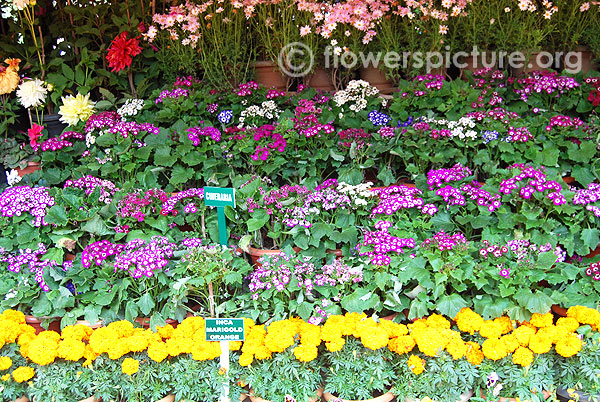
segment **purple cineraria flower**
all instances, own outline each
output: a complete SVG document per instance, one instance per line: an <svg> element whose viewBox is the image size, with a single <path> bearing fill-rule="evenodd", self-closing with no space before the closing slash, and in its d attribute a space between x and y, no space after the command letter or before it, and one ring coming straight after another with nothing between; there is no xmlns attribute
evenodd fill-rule
<svg viewBox="0 0 600 402"><path fill-rule="evenodd" d="M108 132L120 135L124 138L126 138L130 135L136 136L142 132L145 132L156 135L160 132L159 128L150 123L142 123L122 121L121 116L115 112L101 112L90 117L86 123L85 133L90 134L96 131L102 132Z"/></svg>
<svg viewBox="0 0 600 402"><path fill-rule="evenodd" d="M445 169L431 170L427 173L427 182L429 185L430 191L437 187L441 187L443 183L446 183L454 181L460 181L473 174L469 168L457 163L453 167L449 169Z"/></svg>
<svg viewBox="0 0 600 402"><path fill-rule="evenodd" d="M16 186L18 187L11 187L4 191L0 196L0 214L4 217L18 217L25 213L28 213L33 216L32 224L37 227L48 225L43 221L48 208L52 207L55 203L54 198L49 195L46 187Z"/></svg>
<svg viewBox="0 0 600 402"><path fill-rule="evenodd" d="M53 260L42 259L42 256L48 251L46 246L39 242L37 250L27 249L19 249L18 254L16 255L8 253L3 250L0 253L0 262L7 263L7 267L11 272L29 274L33 274L35 280L41 289L46 292L50 291L49 287L45 282L43 276L45 270L50 267L54 267L59 266L57 262ZM68 269L71 265L67 264L63 266L63 270Z"/></svg>
<svg viewBox="0 0 600 402"><path fill-rule="evenodd" d="M89 196L96 188L100 188L101 193L98 201L110 204L112 200L112 196L119 190L111 181L100 179L89 175L75 180L67 180L65 183L64 188L72 187L82 189L86 192L84 193Z"/></svg>
<svg viewBox="0 0 600 402"><path fill-rule="evenodd" d="M213 141L218 142L221 140L221 132L217 128L210 126L205 127L192 127L186 130L188 137L196 147L199 145L202 137L210 137Z"/></svg>

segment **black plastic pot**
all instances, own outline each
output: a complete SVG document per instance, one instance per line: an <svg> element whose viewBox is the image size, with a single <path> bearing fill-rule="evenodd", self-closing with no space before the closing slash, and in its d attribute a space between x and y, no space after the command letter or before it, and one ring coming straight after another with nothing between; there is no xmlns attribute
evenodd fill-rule
<svg viewBox="0 0 600 402"><path fill-rule="evenodd" d="M60 121L60 114L43 114L43 122L39 123L36 116L32 114L33 121L39 124L42 124L46 129L50 138L55 137L59 137L68 125Z"/></svg>
<svg viewBox="0 0 600 402"><path fill-rule="evenodd" d="M590 396L581 392L577 391L575 391L576 395L577 393L579 397L577 400L579 402L593 402L599 400L600 400L600 395L595 395L594 397L590 398ZM566 401L573 399L575 399L570 397L566 389L559 387L558 387L556 392L559 400Z"/></svg>

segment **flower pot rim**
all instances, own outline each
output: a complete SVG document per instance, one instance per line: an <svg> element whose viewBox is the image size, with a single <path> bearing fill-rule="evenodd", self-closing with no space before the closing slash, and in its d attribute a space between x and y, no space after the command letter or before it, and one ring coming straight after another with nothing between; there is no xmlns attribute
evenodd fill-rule
<svg viewBox="0 0 600 402"><path fill-rule="evenodd" d="M388 402L392 400L395 396L391 391L391 390L381 395L370 399L362 400L347 400L339 398L332 394L328 392L324 392L323 395L326 401L345 402Z"/></svg>

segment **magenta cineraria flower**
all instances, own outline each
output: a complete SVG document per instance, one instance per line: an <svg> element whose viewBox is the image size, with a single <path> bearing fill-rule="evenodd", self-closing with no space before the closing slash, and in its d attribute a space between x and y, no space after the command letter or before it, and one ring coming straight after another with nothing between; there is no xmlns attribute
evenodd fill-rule
<svg viewBox="0 0 600 402"><path fill-rule="evenodd" d="M266 142L264 145L257 144L254 153L251 157L254 161L265 161L269 158L270 151L276 150L281 153L286 149L287 142L283 136L275 131L275 125L267 124L255 129L253 137L255 142L261 141Z"/></svg>
<svg viewBox="0 0 600 402"><path fill-rule="evenodd" d="M205 127L192 127L186 130L188 137L196 147L201 143L201 138L206 138L208 137L214 141L218 143L221 139L221 132L217 128L210 126Z"/></svg>
<svg viewBox="0 0 600 402"><path fill-rule="evenodd" d="M358 251L364 246L372 246L374 251L358 252L362 256L368 255L367 256L371 257L370 262L372 265L385 266L390 265L391 259L388 253L393 253L402 254L405 248L413 248L417 245L413 238L399 238L391 235L388 231L391 226L391 223L387 221L378 221L374 227L380 230L367 232L363 236L363 242L357 246Z"/></svg>
<svg viewBox="0 0 600 402"><path fill-rule="evenodd" d="M169 197L167 193L160 189L153 189L142 193L140 190L128 194L118 203L117 210L117 216L125 218L132 218L140 222L144 221L146 214L143 209L146 207L152 205L156 202L165 203ZM154 215L158 212L155 207L151 207L151 211Z"/></svg>
<svg viewBox="0 0 600 402"><path fill-rule="evenodd" d="M27 249L19 249L18 254L14 255L6 252L0 249L0 262L6 263L9 270L16 273L22 272L23 267L27 268L29 273L33 274L36 281L41 289L46 292L50 290L49 286L45 283L43 276L45 270L50 267L55 267L59 264L54 260L40 259L48 251L46 246L39 242L37 250ZM63 264L63 271L69 268L70 264Z"/></svg>
<svg viewBox="0 0 600 402"><path fill-rule="evenodd" d="M499 273L501 276L505 278L509 278L510 276L510 269L506 268L502 268Z"/></svg>
<svg viewBox="0 0 600 402"><path fill-rule="evenodd" d="M188 198L192 198L196 197L200 200L204 200L204 188L192 188L175 194L171 196L165 201L163 202L162 206L161 215L167 215L171 213L176 214L175 205L180 201ZM198 208L195 205L194 203L194 208ZM188 204L188 211L189 209L189 202Z"/></svg>
<svg viewBox="0 0 600 402"><path fill-rule="evenodd" d="M160 132L159 128L150 123L142 123L122 121L121 116L115 112L101 112L101 113L93 115L87 120L86 124L85 133L89 134L97 130L101 132L108 132L119 135L126 139L130 135L136 136L143 132L156 135Z"/></svg>
<svg viewBox="0 0 600 402"><path fill-rule="evenodd" d="M106 204L110 204L112 200L112 196L119 190L111 181L100 179L89 175L75 180L67 180L65 183L64 188L72 187L82 189L84 190L85 194L89 196L96 188L100 188L101 193L99 199L100 202L104 202Z"/></svg>
<svg viewBox="0 0 600 402"><path fill-rule="evenodd" d="M78 141L85 140L85 135L74 131L69 131L63 133L58 137L49 138L41 144L37 145L33 147L36 152L39 148L42 152L53 151L57 151L62 149L71 147L74 145L74 141Z"/></svg>
<svg viewBox="0 0 600 402"><path fill-rule="evenodd" d="M178 99L181 97L188 97L189 95L189 91L180 87L179 87L172 90L163 90L160 94L155 100L155 104L158 104L163 102L164 100L169 99Z"/></svg>
<svg viewBox="0 0 600 402"><path fill-rule="evenodd" d="M437 187L441 187L443 183L447 183L453 181L461 181L467 177L472 175L472 171L468 168L458 163L449 169L445 169L431 170L427 173L427 181L430 191Z"/></svg>
<svg viewBox="0 0 600 402"><path fill-rule="evenodd" d="M519 189L519 193L522 198L528 199L536 192L543 193L547 191L546 197L552 201L557 207L566 203L566 199L562 193L562 187L557 181L547 181L543 166L538 169L524 164L515 164L508 167L510 169L518 169L521 173L512 178L502 180L499 187L499 192L505 194L511 194L514 190Z"/></svg>
<svg viewBox="0 0 600 402"><path fill-rule="evenodd" d="M18 186L6 189L0 196L0 214L5 217L18 217L25 213L27 213L33 216L32 224L37 227L48 225L43 221L48 208L52 207L55 203L54 198L49 195L46 187L40 187Z"/></svg>
<svg viewBox="0 0 600 402"><path fill-rule="evenodd" d="M465 249L468 244L466 238L463 234L459 232L452 235L447 235L444 231L440 231L435 235L431 238L425 240L421 245L421 247L432 248L440 250L438 251L451 250L458 248Z"/></svg>
<svg viewBox="0 0 600 402"><path fill-rule="evenodd" d="M517 80L518 86L514 90L515 93L519 95L523 101L527 102L530 95L535 93L551 95L553 94L560 95L579 86L577 80L571 77L563 76L559 76L557 72L541 71L534 71L527 77L521 78Z"/></svg>

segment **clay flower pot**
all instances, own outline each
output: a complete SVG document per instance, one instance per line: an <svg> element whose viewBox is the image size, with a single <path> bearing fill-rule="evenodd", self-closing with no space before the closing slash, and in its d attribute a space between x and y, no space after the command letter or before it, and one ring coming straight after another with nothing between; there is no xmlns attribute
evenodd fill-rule
<svg viewBox="0 0 600 402"><path fill-rule="evenodd" d="M30 174L36 171L41 169L41 166L39 162L27 162L27 167L23 168L24 169L18 168L15 169L20 177L22 177L28 174Z"/></svg>
<svg viewBox="0 0 600 402"><path fill-rule="evenodd" d="M253 391L254 390L250 389L250 393L248 395L251 401L254 402L271 402L269 401L261 398L257 396L254 396ZM323 395L323 389L321 388L316 391L316 397L310 398L308 402L316 402L320 400L322 395Z"/></svg>
<svg viewBox="0 0 600 402"><path fill-rule="evenodd" d="M287 78L279 70L275 62L269 61L257 61L253 63L255 72L255 81L259 84L261 84L267 88L271 89L275 89L279 91L287 91Z"/></svg>
<svg viewBox="0 0 600 402"><path fill-rule="evenodd" d="M366 400L359 401L347 400L339 398L328 392L324 392L323 395L326 401L341 402L389 402L394 398L394 394L388 392L377 397Z"/></svg>

